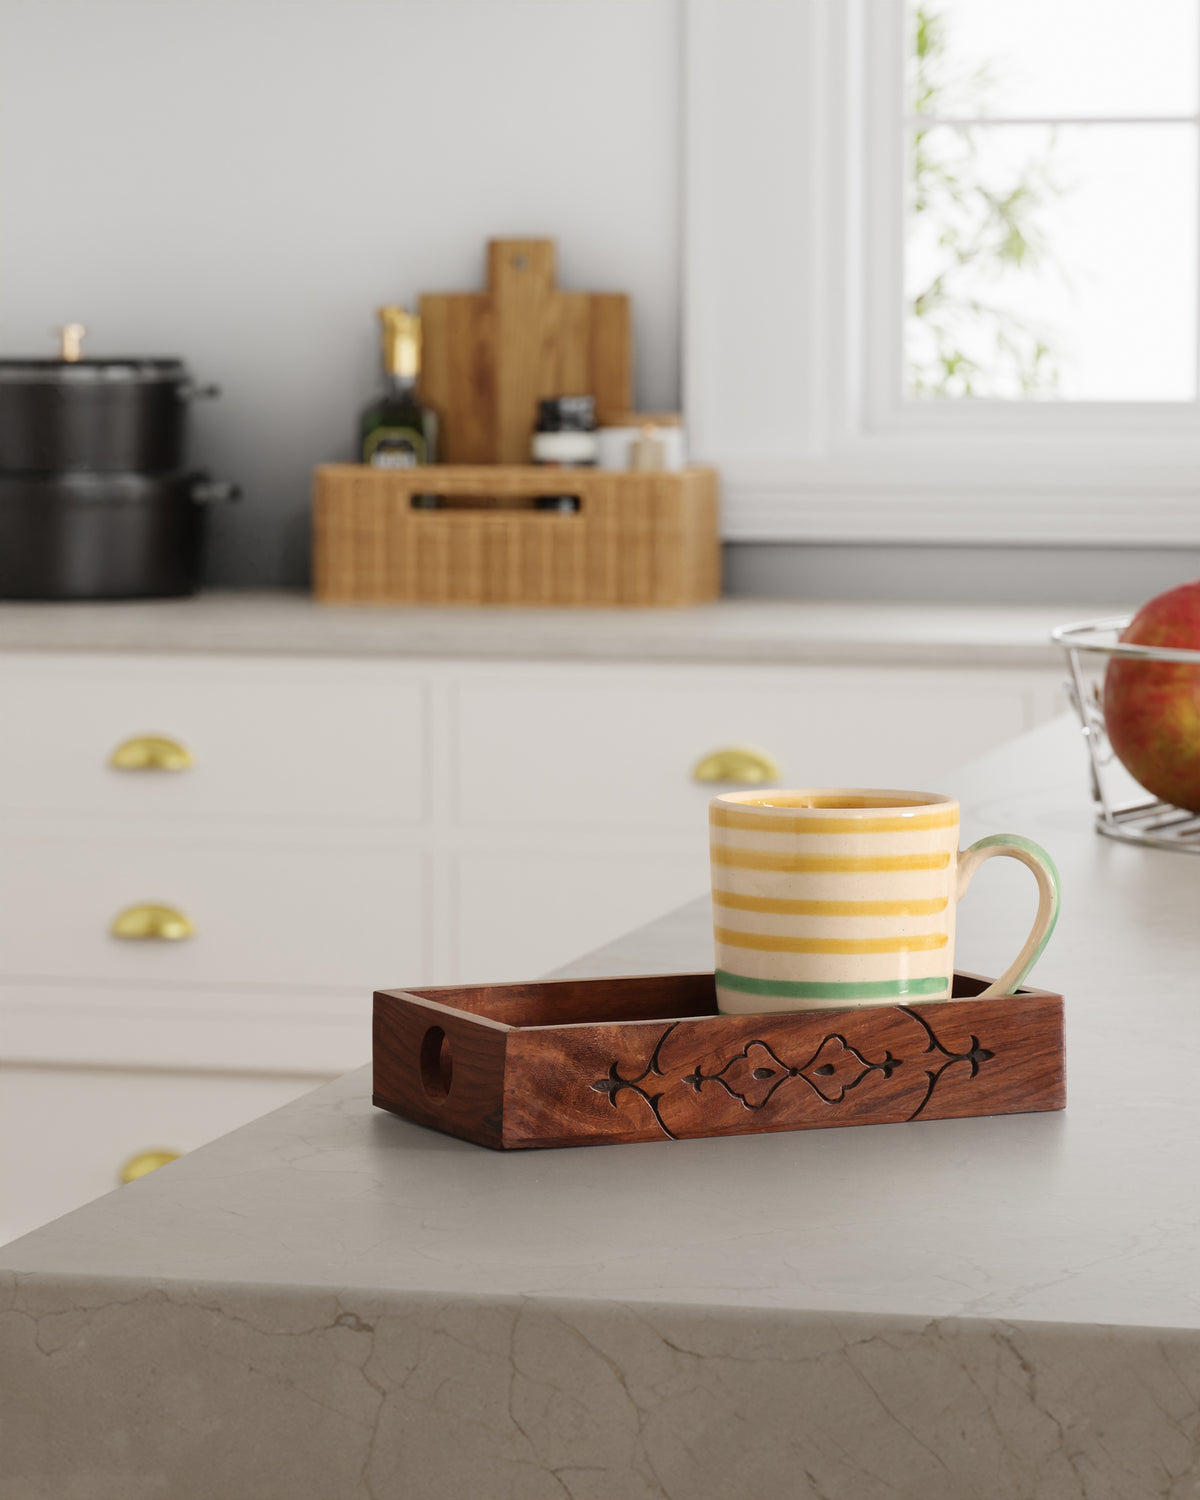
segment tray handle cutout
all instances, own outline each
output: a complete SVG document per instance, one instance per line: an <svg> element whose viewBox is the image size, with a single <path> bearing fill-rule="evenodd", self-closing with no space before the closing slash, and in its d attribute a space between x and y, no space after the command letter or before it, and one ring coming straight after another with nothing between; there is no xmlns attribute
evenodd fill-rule
<svg viewBox="0 0 1200 1500"><path fill-rule="evenodd" d="M432 1103L441 1104L448 1098L453 1080L453 1054L449 1039L441 1026L434 1025L427 1030L421 1044L419 1056L419 1071L423 1089Z"/></svg>

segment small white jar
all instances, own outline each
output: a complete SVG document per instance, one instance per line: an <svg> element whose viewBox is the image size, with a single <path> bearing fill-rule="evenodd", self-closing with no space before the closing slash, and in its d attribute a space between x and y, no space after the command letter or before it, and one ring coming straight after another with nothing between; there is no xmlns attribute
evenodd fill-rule
<svg viewBox="0 0 1200 1500"><path fill-rule="evenodd" d="M537 431L532 436L531 456L534 464L550 465L591 466L597 462L598 443L595 431L571 430Z"/></svg>

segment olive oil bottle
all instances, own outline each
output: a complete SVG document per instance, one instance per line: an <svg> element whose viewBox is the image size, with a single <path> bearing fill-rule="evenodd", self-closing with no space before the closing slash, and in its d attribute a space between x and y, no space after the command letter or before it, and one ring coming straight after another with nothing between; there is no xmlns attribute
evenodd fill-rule
<svg viewBox="0 0 1200 1500"><path fill-rule="evenodd" d="M420 319L400 306L390 305L380 308L385 391L363 411L360 419L359 450L361 461L376 467L404 468L437 462L437 415L421 403L418 390L421 348Z"/></svg>

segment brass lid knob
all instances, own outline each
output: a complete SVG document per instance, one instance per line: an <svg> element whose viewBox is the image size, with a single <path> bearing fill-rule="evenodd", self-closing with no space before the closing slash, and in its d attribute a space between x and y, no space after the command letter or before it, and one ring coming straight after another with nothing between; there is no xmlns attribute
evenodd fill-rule
<svg viewBox="0 0 1200 1500"><path fill-rule="evenodd" d="M82 341L87 332L86 326L79 323L69 323L60 327L56 330L60 338L60 358L65 362L79 362L82 358Z"/></svg>

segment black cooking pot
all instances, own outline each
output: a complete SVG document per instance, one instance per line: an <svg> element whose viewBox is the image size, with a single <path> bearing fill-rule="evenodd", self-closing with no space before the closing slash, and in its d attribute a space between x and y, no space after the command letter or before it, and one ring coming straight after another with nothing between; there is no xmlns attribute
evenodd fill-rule
<svg viewBox="0 0 1200 1500"><path fill-rule="evenodd" d="M179 596L195 592L200 578L207 506L212 502L238 499L237 486L196 473L158 475L77 473L45 475L0 475L0 597L15 599L89 599Z"/></svg>
<svg viewBox="0 0 1200 1500"><path fill-rule="evenodd" d="M100 359L0 360L0 471L11 473L69 471L169 473L184 467L187 410L191 399L218 394L216 387L196 385L179 359L130 357Z"/></svg>

